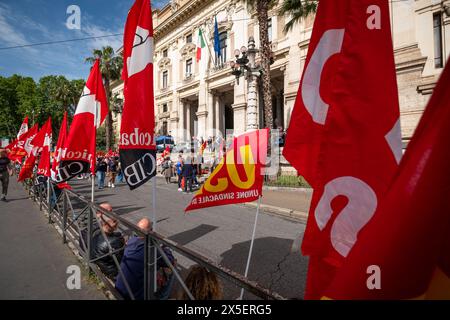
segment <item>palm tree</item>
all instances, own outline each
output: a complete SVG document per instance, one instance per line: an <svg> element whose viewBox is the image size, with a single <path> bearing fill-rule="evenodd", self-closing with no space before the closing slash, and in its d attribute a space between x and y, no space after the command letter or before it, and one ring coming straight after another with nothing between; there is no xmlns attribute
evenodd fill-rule
<svg viewBox="0 0 450 320"><path fill-rule="evenodd" d="M296 23L300 22L301 19L306 17L311 14L316 12L318 3L318 0L283 0L281 7L279 11L279 15L284 15L289 14L291 18L286 24L284 28L284 32L286 33L291 30Z"/></svg>
<svg viewBox="0 0 450 320"><path fill-rule="evenodd" d="M247 3L249 7L250 11L256 10L255 12L258 20L259 28L260 49L262 74L261 78L262 82L263 99L264 105L264 117L265 127L272 128L273 124L272 101L270 69L270 65L273 58L268 35L268 11L276 5L278 1L276 0L248 0Z"/></svg>
<svg viewBox="0 0 450 320"><path fill-rule="evenodd" d="M109 106L111 106L111 98L112 94L110 85L112 81L117 80L120 78L123 61L121 55L115 55L113 48L109 46L107 46L100 49L93 49L93 56L85 59L85 61L94 64L96 59L100 59L100 68L104 82L107 97ZM105 121L106 125L106 148L108 151L111 147L114 136L113 133L112 119L111 110L109 110Z"/></svg>

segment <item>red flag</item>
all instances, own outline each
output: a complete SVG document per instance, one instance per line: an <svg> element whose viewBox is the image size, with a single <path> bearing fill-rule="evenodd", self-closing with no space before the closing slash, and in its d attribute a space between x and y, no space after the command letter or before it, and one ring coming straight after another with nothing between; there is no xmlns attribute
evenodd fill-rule
<svg viewBox="0 0 450 320"><path fill-rule="evenodd" d="M46 130L40 158L38 165L37 173L38 175L42 175L46 177L50 177L50 153L51 151L52 133L51 118L49 118L46 124Z"/></svg>
<svg viewBox="0 0 450 320"><path fill-rule="evenodd" d="M205 148L206 150L207 142L205 141L201 144L200 149L200 155L203 155Z"/></svg>
<svg viewBox="0 0 450 320"><path fill-rule="evenodd" d="M91 174L95 174L96 129L101 125L108 112L108 107L106 95L100 70L100 61L97 59L93 66L76 109L64 150L62 153L59 175L62 182L82 173L88 172L90 167Z"/></svg>
<svg viewBox="0 0 450 320"><path fill-rule="evenodd" d="M46 134L48 134L48 129L51 133L51 118L49 118L39 131L34 137L30 143L31 147L31 151L23 166L22 167L18 177L18 182L28 178L32 177L33 170L36 160L44 145ZM50 125L50 130L49 128Z"/></svg>
<svg viewBox="0 0 450 320"><path fill-rule="evenodd" d="M154 139L154 101L153 78L153 51L154 53L152 18L150 0L136 0L128 15L125 27L123 52L124 64L122 77L124 81L124 105L121 126L119 148L120 161L126 181L131 190L143 184L156 174L156 147Z"/></svg>
<svg viewBox="0 0 450 320"><path fill-rule="evenodd" d="M65 141L67 137L67 112L65 112L63 118L59 132L58 139L56 146L52 164L51 175L53 180L58 181L60 180L57 174L59 170L59 167L61 159L62 152L65 144Z"/></svg>
<svg viewBox="0 0 450 320"><path fill-rule="evenodd" d="M268 136L268 129L260 130L249 132L235 138L231 147L191 201L185 211L187 211L214 206L247 202L257 200L262 194L263 175L262 171L266 160ZM189 159L186 159L186 163L189 163Z"/></svg>
<svg viewBox="0 0 450 320"><path fill-rule="evenodd" d="M32 147L31 142L34 138L36 135L38 131L38 124L35 124L30 130L23 134L21 136L17 141L15 145L11 150L8 156L11 161L16 161L21 162L23 157L28 155L31 153Z"/></svg>
<svg viewBox="0 0 450 320"><path fill-rule="evenodd" d="M311 256L305 298L319 298L332 279L335 271L340 266L356 241L361 230L374 215L380 198L385 192L397 168L401 155L401 142L396 77L390 26L388 0L320 0L301 83L292 115L283 154L286 158L310 184L314 189L310 212L302 246L303 254Z"/></svg>
<svg viewBox="0 0 450 320"><path fill-rule="evenodd" d="M447 64L403 158L396 176L376 215L361 235L329 290L326 296L342 299L409 299L413 298L450 299L450 185L449 181L450 173L450 91L448 87L450 80L450 68ZM368 289L376 281L367 280L375 271L368 272L369 268L378 271L381 284L379 289Z"/></svg>
<svg viewBox="0 0 450 320"><path fill-rule="evenodd" d="M28 117L27 115L24 119L22 124L17 135L18 140L21 136L22 135L28 131Z"/></svg>

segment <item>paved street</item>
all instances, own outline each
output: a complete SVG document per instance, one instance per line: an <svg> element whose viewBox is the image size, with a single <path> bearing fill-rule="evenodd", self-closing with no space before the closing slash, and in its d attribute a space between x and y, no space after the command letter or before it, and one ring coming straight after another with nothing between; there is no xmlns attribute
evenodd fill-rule
<svg viewBox="0 0 450 320"><path fill-rule="evenodd" d="M66 282L69 275L65 273L69 265L80 265L77 259L66 245L62 244L62 239L58 234L53 226L49 225L47 220L36 205L29 198L21 185L15 182L16 178L12 177L10 183L8 202L0 202L0 299L105 299L103 293L97 289L94 284L86 279L86 272L81 268L82 273L81 290L69 290L66 286Z"/></svg>
<svg viewBox="0 0 450 320"><path fill-rule="evenodd" d="M245 267L255 215L255 209L234 205L204 209L192 212L186 215L183 211L193 194L178 193L176 184L166 185L163 179L157 178L157 231L165 236L202 254L243 275ZM303 223L297 222L268 214L262 211L259 218L254 249L248 278L289 298L301 298L303 294L307 268L307 259L296 252L291 254L292 241L302 235L305 227ZM118 185L113 189L96 190L95 201L99 203L107 201L111 203L115 211L132 221L136 222L143 216L151 217L152 199L152 181L131 192L125 184ZM89 197L90 193L90 180L73 180L72 184L77 192ZM236 298L239 291L226 286L229 298ZM183 269L187 268L191 265L190 261L177 257Z"/></svg>

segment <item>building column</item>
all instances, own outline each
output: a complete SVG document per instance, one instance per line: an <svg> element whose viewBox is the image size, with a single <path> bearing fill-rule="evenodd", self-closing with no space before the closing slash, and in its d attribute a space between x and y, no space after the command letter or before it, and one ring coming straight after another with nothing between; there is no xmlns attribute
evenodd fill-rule
<svg viewBox="0 0 450 320"><path fill-rule="evenodd" d="M186 140L185 131L185 104L183 100L181 99L180 98L179 103L178 116L179 118L177 130L177 136L181 141L185 141Z"/></svg>
<svg viewBox="0 0 450 320"><path fill-rule="evenodd" d="M236 103L232 105L234 124L234 134L238 135L246 132L246 120L245 122L246 116L246 110L247 104L245 103L240 103L236 104Z"/></svg>
<svg viewBox="0 0 450 320"><path fill-rule="evenodd" d="M283 102L283 97L282 93L278 93L278 94L276 97L276 123L277 127L279 126L283 126L284 129L283 116L283 108L282 110Z"/></svg>
<svg viewBox="0 0 450 320"><path fill-rule="evenodd" d="M216 130L220 131L222 134L222 136L225 136L225 133L223 129L224 126L223 121L223 117L221 107L220 96L218 95L216 95L214 101L215 99L215 118Z"/></svg>
<svg viewBox="0 0 450 320"><path fill-rule="evenodd" d="M192 129L191 124L191 107L190 102L187 102L183 105L185 105L186 113L186 132L187 138L190 140L192 138L192 134L191 129Z"/></svg>
<svg viewBox="0 0 450 320"><path fill-rule="evenodd" d="M207 136L215 136L215 132L216 130L214 118L215 116L214 110L215 104L213 91L209 89L207 96L207 107L208 111L207 120L207 128L206 132Z"/></svg>

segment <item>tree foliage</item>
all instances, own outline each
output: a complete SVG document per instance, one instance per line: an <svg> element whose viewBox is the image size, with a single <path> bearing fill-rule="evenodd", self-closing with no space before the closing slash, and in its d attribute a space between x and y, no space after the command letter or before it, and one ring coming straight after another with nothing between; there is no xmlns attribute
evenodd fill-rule
<svg viewBox="0 0 450 320"><path fill-rule="evenodd" d="M52 117L53 136L55 140L65 111L68 111L69 121L73 116L76 105L81 95L84 84L84 80L69 80L62 76L56 76L52 75L43 77L36 83L31 77L23 77L18 75L14 75L10 77L0 77L0 137L14 138L19 130L22 121L25 116L29 116L29 126L37 122L40 126L47 120L49 116Z"/></svg>
<svg viewBox="0 0 450 320"><path fill-rule="evenodd" d="M290 15L290 20L286 24L284 28L284 32L286 33L291 30L296 23L300 22L301 19L306 17L311 14L315 13L317 9L318 1L316 0L283 0L279 12L280 15L286 15L286 14Z"/></svg>
<svg viewBox="0 0 450 320"><path fill-rule="evenodd" d="M113 99L111 89L111 83L116 80L120 79L123 62L122 56L114 53L113 47L107 46L100 49L94 49L91 57L86 58L85 61L93 65L98 58L100 61L100 68L102 75L105 87L109 108L108 114L105 120L106 132L105 131L106 143L106 148L109 149L113 147L114 143L113 121L111 111L115 102Z"/></svg>

